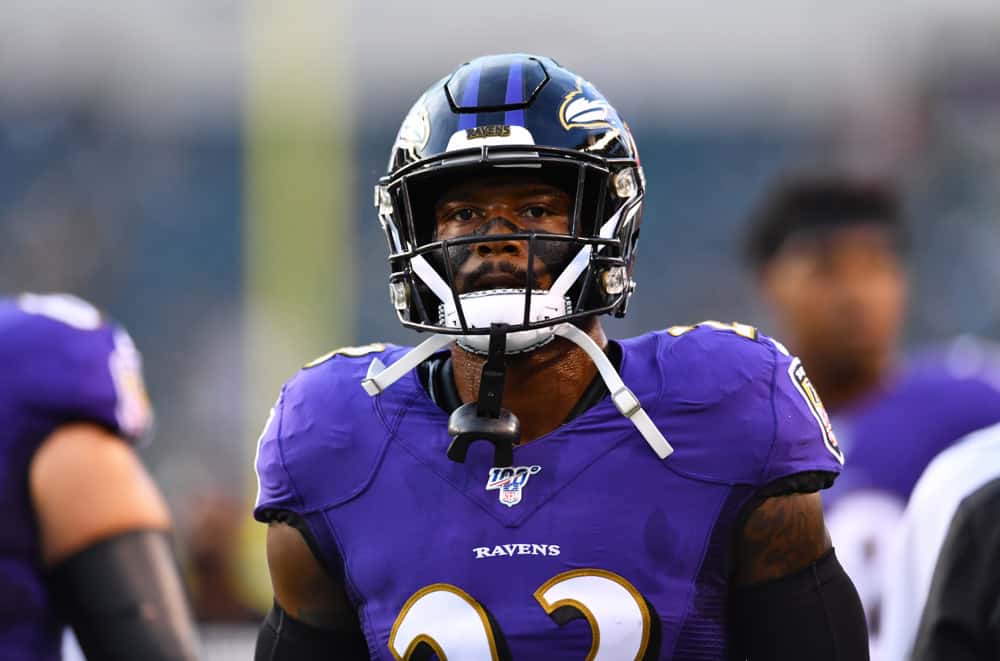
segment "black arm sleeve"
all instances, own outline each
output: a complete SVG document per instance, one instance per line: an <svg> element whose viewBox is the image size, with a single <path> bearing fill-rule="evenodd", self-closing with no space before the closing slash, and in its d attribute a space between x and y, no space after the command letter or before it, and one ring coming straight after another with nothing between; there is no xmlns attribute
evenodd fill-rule
<svg viewBox="0 0 1000 661"><path fill-rule="evenodd" d="M1000 554L1000 480L994 480L967 497L961 504L953 519L938 557L927 600L925 604L912 656L912 661L927 661L945 659L949 661L976 661L1000 658L1000 568L997 564Z"/></svg>
<svg viewBox="0 0 1000 661"><path fill-rule="evenodd" d="M57 601L73 628L81 647L88 659L111 661L142 659L150 661L185 661L197 659L197 637L171 546L169 532L153 530L142 530L122 534L100 541L65 560L52 570L49 577L50 586Z"/></svg>
<svg viewBox="0 0 1000 661"><path fill-rule="evenodd" d="M867 661L869 657L867 629L861 602L854 586L832 551L800 572L768 582L740 589L735 594L734 621L737 636L749 661Z"/></svg>
<svg viewBox="0 0 1000 661"><path fill-rule="evenodd" d="M272 609L265 618L258 634L254 661L365 661L370 658L366 641L360 631L341 632L319 628L292 618L275 602Z"/></svg>

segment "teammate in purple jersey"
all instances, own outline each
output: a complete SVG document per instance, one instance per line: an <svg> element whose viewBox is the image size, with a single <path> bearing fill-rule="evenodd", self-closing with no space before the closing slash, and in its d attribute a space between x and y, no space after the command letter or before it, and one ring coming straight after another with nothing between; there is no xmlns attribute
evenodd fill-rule
<svg viewBox="0 0 1000 661"><path fill-rule="evenodd" d="M44 296L26 294L14 299L0 299L0 454L0 499L6 519L0 535L0 658L16 661L59 660L63 629L69 623L88 658L108 660L194 660L194 632L170 546L170 517L160 494L128 442L145 433L152 419L142 380L139 355L125 330L107 322L91 305L68 295Z"/></svg>
<svg viewBox="0 0 1000 661"><path fill-rule="evenodd" d="M860 601L832 551L818 493L840 473L841 454L819 399L798 360L749 325L703 322L616 342L607 340L597 315L623 313L634 286L631 275L645 184L632 136L613 108L590 84L545 57L506 55L474 59L427 91L404 122L375 197L390 249L390 297L403 325L432 333L418 348L375 345L343 349L312 362L284 386L260 439L256 464L260 487L254 516L269 524L267 546L275 603L258 636L257 660L363 659L768 659L865 659L868 645Z"/></svg>
<svg viewBox="0 0 1000 661"><path fill-rule="evenodd" d="M857 585L868 617L873 659L879 659L880 616L888 549L905 505L919 476L935 455L966 434L1000 420L1000 392L963 358L961 370L951 369L943 351L908 360L900 356L899 341L904 316L907 287L905 272L905 236L899 202L893 190L881 184L834 177L803 177L787 181L774 192L753 221L747 245L765 297L772 307L788 344L809 365L811 377L829 409L848 464L843 474L824 496L828 522L846 570Z"/></svg>

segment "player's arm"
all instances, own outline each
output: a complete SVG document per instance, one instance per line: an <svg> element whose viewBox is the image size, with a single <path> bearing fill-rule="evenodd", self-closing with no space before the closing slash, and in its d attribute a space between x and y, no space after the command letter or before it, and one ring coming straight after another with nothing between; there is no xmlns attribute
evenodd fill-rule
<svg viewBox="0 0 1000 661"><path fill-rule="evenodd" d="M820 495L816 493L793 493L764 499L747 517L737 544L734 583L735 623L749 660L786 661L809 659L816 661L860 661L869 659L867 632L862 606L855 588L837 560L825 525Z"/></svg>
<svg viewBox="0 0 1000 661"><path fill-rule="evenodd" d="M255 661L308 661L319 660L349 661L369 659L369 651L357 617L341 582L335 580L317 559L300 530L283 522L270 521L267 534L267 556L275 602L260 629L256 647Z"/></svg>
<svg viewBox="0 0 1000 661"><path fill-rule="evenodd" d="M196 636L171 547L169 514L161 495L132 448L121 439L98 425L80 423L60 426L41 444L30 463L29 484L41 536L42 560L49 573L53 594L67 613L86 657L111 661L139 658L168 661L196 659Z"/></svg>

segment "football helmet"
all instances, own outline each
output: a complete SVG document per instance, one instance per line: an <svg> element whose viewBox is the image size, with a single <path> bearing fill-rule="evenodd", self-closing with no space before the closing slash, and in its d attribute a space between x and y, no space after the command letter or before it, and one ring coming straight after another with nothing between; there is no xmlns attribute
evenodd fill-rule
<svg viewBox="0 0 1000 661"><path fill-rule="evenodd" d="M531 350L553 339L556 325L603 313L623 316L635 285L631 276L643 204L644 178L631 131L608 101L587 81L548 58L523 54L483 56L464 64L423 93L406 116L391 151L387 173L375 187L375 206L390 249L390 297L400 322L409 328L452 335L464 349L485 354L491 325L506 324L508 354ZM559 185L573 200L568 234L525 232L466 236L438 241L433 206L445 186L478 177L518 173ZM524 241L528 256L527 281L523 287L460 293L455 288L456 255L464 254L461 247L493 241ZM552 274L554 284L546 291L533 286L534 265L540 254L561 256Z"/></svg>

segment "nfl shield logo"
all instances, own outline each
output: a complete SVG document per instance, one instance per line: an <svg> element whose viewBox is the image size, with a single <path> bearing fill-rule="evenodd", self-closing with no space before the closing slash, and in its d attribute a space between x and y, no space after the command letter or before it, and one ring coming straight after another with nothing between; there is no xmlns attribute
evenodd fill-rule
<svg viewBox="0 0 1000 661"><path fill-rule="evenodd" d="M531 476L540 472L541 467L537 465L532 466L510 467L491 467L486 486L486 491L499 490L498 496L499 502L510 508L521 502L523 489Z"/></svg>

